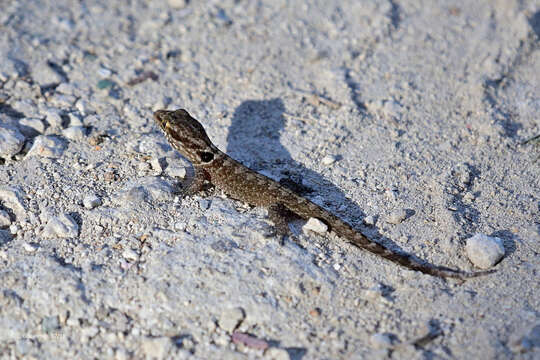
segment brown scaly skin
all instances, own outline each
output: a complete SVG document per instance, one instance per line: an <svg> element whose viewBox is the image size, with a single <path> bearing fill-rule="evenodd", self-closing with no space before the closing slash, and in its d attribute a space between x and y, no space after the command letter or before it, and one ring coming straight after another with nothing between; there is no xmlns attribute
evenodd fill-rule
<svg viewBox="0 0 540 360"><path fill-rule="evenodd" d="M273 180L250 169L231 158L216 147L210 140L201 124L184 109L173 111L159 110L154 113L154 118L166 136L170 144L192 163L195 170L195 178L187 190L187 194L193 194L201 190L206 180L223 190L227 195L255 206L262 206L269 209L270 217L274 222L278 231L282 234L288 231L285 215L292 213L304 219L316 218L324 222L330 230L357 246L403 266L409 269L444 278L453 278L464 279L484 275L494 271L468 272L422 263L407 254L399 254L377 243L370 240L363 234L353 229L349 224L305 198L297 194Z"/></svg>

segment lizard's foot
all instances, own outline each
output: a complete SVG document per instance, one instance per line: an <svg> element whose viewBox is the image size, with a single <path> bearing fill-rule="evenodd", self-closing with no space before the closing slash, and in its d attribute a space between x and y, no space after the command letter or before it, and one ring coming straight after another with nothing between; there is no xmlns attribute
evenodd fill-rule
<svg viewBox="0 0 540 360"><path fill-rule="evenodd" d="M292 236L289 226L289 221L295 217L293 213L282 204L277 203L269 206L268 209L268 214L269 218L274 224L275 231L281 245L284 245L286 237Z"/></svg>

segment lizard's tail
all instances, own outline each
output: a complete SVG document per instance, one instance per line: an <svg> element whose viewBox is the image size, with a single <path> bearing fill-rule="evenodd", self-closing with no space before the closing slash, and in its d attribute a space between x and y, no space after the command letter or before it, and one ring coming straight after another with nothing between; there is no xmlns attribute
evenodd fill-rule
<svg viewBox="0 0 540 360"><path fill-rule="evenodd" d="M467 272L440 266L436 266L422 261L410 255L396 252L384 246L369 239L361 233L353 229L351 225L336 216L310 201L291 192L287 193L290 197L286 199L284 203L289 210L298 215L306 219L313 217L317 218L325 222L329 226L330 230L334 232L339 236L346 239L354 245L371 252L409 269L422 272L431 275L443 278L454 278L464 280L468 278L476 277L486 275L495 272L495 270L491 270L475 272Z"/></svg>
<svg viewBox="0 0 540 360"><path fill-rule="evenodd" d="M351 242L353 244L359 247L367 250L393 262L397 263L409 269L421 272L427 274L443 278L447 278L466 279L486 275L495 272L495 270L490 270L474 272L468 272L441 266L437 266L421 262L408 254L398 253L391 250L382 245L371 241L361 234L356 232L356 234ZM359 241L358 242L359 238L367 239L367 244L365 240Z"/></svg>
<svg viewBox="0 0 540 360"><path fill-rule="evenodd" d="M468 272L441 266L437 266L423 262L410 255L396 252L384 246L369 239L361 233L354 230L349 224L336 217L331 222L335 224L332 229L337 235L346 239L356 246L369 251L391 261L401 265L409 269L421 272L427 274L443 278L453 278L465 280L466 279L486 275L495 272L495 270L490 270L474 272Z"/></svg>

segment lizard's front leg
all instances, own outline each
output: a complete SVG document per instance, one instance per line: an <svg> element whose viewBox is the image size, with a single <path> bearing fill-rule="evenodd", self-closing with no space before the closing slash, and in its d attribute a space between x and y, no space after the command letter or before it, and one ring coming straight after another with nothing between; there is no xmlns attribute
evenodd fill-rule
<svg viewBox="0 0 540 360"><path fill-rule="evenodd" d="M210 181L210 177L207 171L199 167L194 167L194 176L190 183L185 186L182 191L183 196L191 196L202 192L208 189L212 185L208 186L208 181Z"/></svg>

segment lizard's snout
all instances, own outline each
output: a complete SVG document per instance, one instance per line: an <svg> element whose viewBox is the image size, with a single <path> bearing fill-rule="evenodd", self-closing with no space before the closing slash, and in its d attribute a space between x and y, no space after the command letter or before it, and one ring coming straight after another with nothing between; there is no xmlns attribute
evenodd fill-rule
<svg viewBox="0 0 540 360"><path fill-rule="evenodd" d="M162 123L165 115L166 115L167 111L165 110L156 110L153 115L155 120L159 123Z"/></svg>

